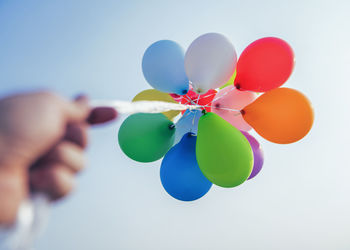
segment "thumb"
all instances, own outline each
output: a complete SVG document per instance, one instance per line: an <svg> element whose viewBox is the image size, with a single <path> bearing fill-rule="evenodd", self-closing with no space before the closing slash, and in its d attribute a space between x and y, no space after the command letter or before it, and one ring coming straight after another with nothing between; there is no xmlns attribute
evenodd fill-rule
<svg viewBox="0 0 350 250"><path fill-rule="evenodd" d="M85 96L79 96L74 100L76 101L66 101L65 105L64 106L64 113L66 117L67 122L70 123L78 123L85 122L89 115L91 110L88 103L88 98Z"/></svg>

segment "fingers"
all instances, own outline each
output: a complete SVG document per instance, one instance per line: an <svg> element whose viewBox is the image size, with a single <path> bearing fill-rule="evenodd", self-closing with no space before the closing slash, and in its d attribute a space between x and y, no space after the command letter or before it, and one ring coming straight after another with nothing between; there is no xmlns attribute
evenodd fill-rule
<svg viewBox="0 0 350 250"><path fill-rule="evenodd" d="M73 143L66 141L62 141L50 152L48 154L46 158L46 163L53 163L51 162L59 163L65 166L70 169L73 173L76 173L80 171L84 168L85 162L84 153L82 148Z"/></svg>
<svg viewBox="0 0 350 250"><path fill-rule="evenodd" d="M86 148L88 140L88 125L84 123L80 123L82 124L70 124L67 126L66 133L64 139L65 140L69 141L79 146L84 149L85 148Z"/></svg>
<svg viewBox="0 0 350 250"><path fill-rule="evenodd" d="M117 117L117 113L115 109L114 108L104 107L99 107L92 109L88 118L87 121L89 124L94 125L104 123L112 120L116 118Z"/></svg>
<svg viewBox="0 0 350 250"><path fill-rule="evenodd" d="M83 153L83 149L74 143L67 141L62 141L49 152L46 157L41 160L31 171L30 176L30 180L31 188L35 191L45 192L48 195L54 200L58 199L67 195L73 188L75 174L84 168L85 161Z"/></svg>
<svg viewBox="0 0 350 250"><path fill-rule="evenodd" d="M74 175L71 170L64 165L60 163L51 163L42 168L35 169L31 172L30 181L31 187L33 190L43 192L47 194L52 200L56 200L65 196L69 194L73 189L75 182Z"/></svg>

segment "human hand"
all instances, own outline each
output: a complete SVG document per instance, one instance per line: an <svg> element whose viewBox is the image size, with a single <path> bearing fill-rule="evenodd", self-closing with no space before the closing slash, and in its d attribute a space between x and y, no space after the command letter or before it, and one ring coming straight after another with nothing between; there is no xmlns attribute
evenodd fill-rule
<svg viewBox="0 0 350 250"><path fill-rule="evenodd" d="M0 100L0 224L11 224L15 219L20 202L26 198L30 190L45 192L51 199L56 200L68 194L73 188L75 174L84 168L84 158L83 151L87 144L87 130L89 125L106 122L115 118L117 114L112 108L96 108L91 110L86 97L79 97L73 103L49 92L39 92L14 96Z"/></svg>

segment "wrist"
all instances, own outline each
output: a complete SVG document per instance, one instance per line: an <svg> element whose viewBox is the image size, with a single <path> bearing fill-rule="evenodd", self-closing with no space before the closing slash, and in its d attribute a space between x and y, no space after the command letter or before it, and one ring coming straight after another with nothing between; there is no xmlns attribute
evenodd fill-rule
<svg viewBox="0 0 350 250"><path fill-rule="evenodd" d="M25 168L20 164L19 157L16 157L10 148L12 147L9 145L5 137L0 134L0 225L10 225L15 220L20 202L22 201L26 194L27 185L26 180L26 176L27 172Z"/></svg>
<svg viewBox="0 0 350 250"><path fill-rule="evenodd" d="M1 203L0 208L0 225L11 225L15 221L19 205L20 205L22 201L25 197L27 192L26 174L23 168L21 168L10 166L0 166L0 198L1 196L0 203Z"/></svg>

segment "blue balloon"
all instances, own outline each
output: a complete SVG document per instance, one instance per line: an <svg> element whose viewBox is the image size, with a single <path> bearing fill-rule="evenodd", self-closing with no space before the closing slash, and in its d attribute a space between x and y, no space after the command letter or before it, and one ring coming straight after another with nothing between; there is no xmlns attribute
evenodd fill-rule
<svg viewBox="0 0 350 250"><path fill-rule="evenodd" d="M197 134L198 130L198 124L200 117L204 114L199 110L193 110L191 111L187 110L180 119L175 125L176 129L175 133L175 137L174 144L180 142L182 138L186 133L191 132L195 134Z"/></svg>
<svg viewBox="0 0 350 250"><path fill-rule="evenodd" d="M163 160L161 165L160 172L161 181L164 188L172 197L182 201L192 201L200 198L208 192L212 185L212 184L202 173L198 165L195 152L196 144L196 136L190 133L185 134L180 142L168 151Z"/></svg>
<svg viewBox="0 0 350 250"><path fill-rule="evenodd" d="M189 81L186 75L184 65L184 52L182 48L176 42L168 40L161 40L154 43L148 47L143 56L142 63L142 67L143 73L145 78L152 87L163 92L171 93L175 93L179 95L183 95L187 93L189 89Z"/></svg>

